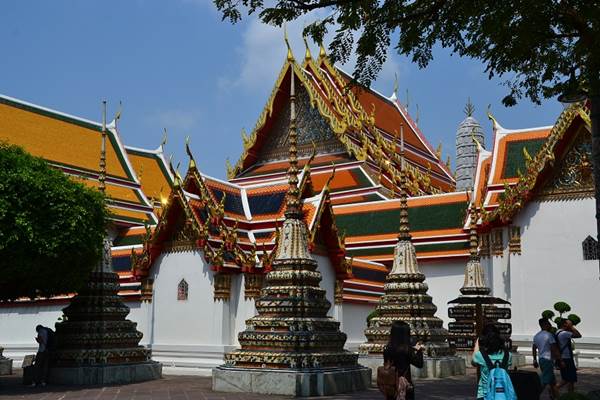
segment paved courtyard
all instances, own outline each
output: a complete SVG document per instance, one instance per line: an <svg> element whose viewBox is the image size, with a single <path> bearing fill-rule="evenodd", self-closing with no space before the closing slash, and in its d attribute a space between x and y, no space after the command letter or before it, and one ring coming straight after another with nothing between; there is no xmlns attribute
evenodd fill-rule
<svg viewBox="0 0 600 400"><path fill-rule="evenodd" d="M34 400L151 400L157 399L186 400L267 400L288 399L290 397L260 395L219 393L211 391L211 378L191 376L175 376L167 375L161 380L128 385L103 387L85 388L58 386L50 386L43 388L34 388L21 385L20 370L15 374L11 376L0 377L0 399L5 400L21 399ZM467 376L454 378L421 380L417 382L417 400L446 400L474 399L475 375L474 369L469 369ZM600 390L600 370L588 369L581 369L579 389L584 393L593 390ZM348 395L341 395L329 397L323 399L382 399L376 388L367 391Z"/></svg>

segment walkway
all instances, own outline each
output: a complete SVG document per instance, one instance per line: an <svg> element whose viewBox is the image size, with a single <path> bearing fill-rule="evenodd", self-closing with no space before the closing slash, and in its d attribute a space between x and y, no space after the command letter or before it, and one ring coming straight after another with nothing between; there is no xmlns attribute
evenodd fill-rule
<svg viewBox="0 0 600 400"><path fill-rule="evenodd" d="M16 374L9 377L0 377L0 399L5 400L14 400L18 399L33 400L153 400L157 399L176 400L268 400L288 399L288 397L245 394L233 394L212 392L210 378L190 376L166 376L161 380L128 385L90 388L85 389L59 386L50 386L43 388L36 388L26 387L20 384L21 376ZM474 399L473 393L475 385L474 371L470 369L467 376L453 378L422 380L418 381L417 400L453 400ZM580 369L580 387L584 393L593 390L600 390L600 369ZM382 399L379 393L375 388L364 392L324 398L340 400L349 399L359 399L363 400Z"/></svg>

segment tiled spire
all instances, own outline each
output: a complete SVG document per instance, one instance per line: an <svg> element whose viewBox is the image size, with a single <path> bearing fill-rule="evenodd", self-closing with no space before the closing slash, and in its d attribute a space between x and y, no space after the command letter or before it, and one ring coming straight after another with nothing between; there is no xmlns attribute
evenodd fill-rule
<svg viewBox="0 0 600 400"><path fill-rule="evenodd" d="M300 195L298 185L298 169L297 146L296 106L295 79L294 65L292 61L290 69L290 124L288 136L289 152L288 185L289 184L287 195L287 204L285 214L286 218L295 219L302 219L300 200Z"/></svg>
<svg viewBox="0 0 600 400"><path fill-rule="evenodd" d="M400 222L398 239L402 241L410 241L411 239L409 222L408 217L408 209L407 198L408 198L406 186L407 182L406 175L404 151L404 126L401 124L401 135L400 133L401 146L400 159L401 157L400 176L400 190L399 194L400 202Z"/></svg>

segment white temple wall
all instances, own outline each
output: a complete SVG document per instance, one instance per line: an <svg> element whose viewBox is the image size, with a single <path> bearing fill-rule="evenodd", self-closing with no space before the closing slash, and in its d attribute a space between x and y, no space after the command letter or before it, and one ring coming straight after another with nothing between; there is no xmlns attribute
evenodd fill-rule
<svg viewBox="0 0 600 400"><path fill-rule="evenodd" d="M600 302L600 274L597 260L583 261L582 242L589 235L595 237L596 228L594 199L530 202L515 218L513 224L521 227L521 255L513 254L505 256L508 273L510 300L512 304L513 339L524 345L524 351L529 352L529 342L534 334L539 330L537 322L543 310L552 309L555 302L564 301L571 305L573 313L579 315L583 321L577 326L584 338L576 340L576 348L579 353L579 362L581 366L600 366L600 314L597 309Z"/></svg>
<svg viewBox="0 0 600 400"><path fill-rule="evenodd" d="M245 277L242 273L232 277L232 282L231 297L230 301L233 309L231 314L236 316L234 323L234 332L232 332L232 343L239 348L238 334L246 329L246 320L256 315L257 314L254 300L250 299L246 300L244 295Z"/></svg>
<svg viewBox="0 0 600 400"><path fill-rule="evenodd" d="M423 260L419 261L419 267L421 271L426 277L426 282L429 288L427 293L432 297L434 305L438 308L435 315L443 320L445 329L450 321L448 317L448 301L457 298L460 294L460 289L463 285L464 281L464 273L467 261L465 258L458 259L432 260Z"/></svg>
<svg viewBox="0 0 600 400"><path fill-rule="evenodd" d="M152 304L148 302L134 301L125 301L124 303L130 308L130 312L126 318L136 323L136 329L141 332L143 336L140 342L140 345L146 346L150 345L151 341L150 333L152 328L151 327L151 310Z"/></svg>
<svg viewBox="0 0 600 400"><path fill-rule="evenodd" d="M23 359L25 355L36 353L38 346L34 339L37 334L34 328L39 324L55 329L55 324L63 314L61 310L69 304L64 302L57 303L39 302L34 303L25 303L19 306L8 307L4 306L0 307L0 347L4 347L4 356L14 359L14 367L20 367Z"/></svg>
<svg viewBox="0 0 600 400"><path fill-rule="evenodd" d="M360 304L345 302L343 305L343 318L341 322L343 327L342 331L347 335L347 339L345 348L354 351L358 351L358 346L366 341L364 331L367 325L366 321L367 317L375 308L377 304Z"/></svg>
<svg viewBox="0 0 600 400"><path fill-rule="evenodd" d="M339 314L339 307L336 306L334 301L335 291L335 287L336 273L332 265L330 260L327 256L318 254L312 253L313 258L317 261L318 265L318 269L322 276L322 279L320 283L320 287L326 290L326 296L327 300L332 304L328 312L328 315L337 318L339 317L335 314Z"/></svg>
<svg viewBox="0 0 600 400"><path fill-rule="evenodd" d="M234 338L235 315L237 299L236 294L231 301L213 301L213 287L214 273L206 262L200 251L186 251L162 254L152 268L151 275L154 279L153 296L151 311L152 329L150 333L150 342L154 359L163 362L166 367L193 368L208 368L222 364L223 353L230 350L235 345ZM178 285L183 278L188 284L188 300L177 300ZM232 293L239 293L239 277L232 277ZM233 301L235 307L230 307Z"/></svg>

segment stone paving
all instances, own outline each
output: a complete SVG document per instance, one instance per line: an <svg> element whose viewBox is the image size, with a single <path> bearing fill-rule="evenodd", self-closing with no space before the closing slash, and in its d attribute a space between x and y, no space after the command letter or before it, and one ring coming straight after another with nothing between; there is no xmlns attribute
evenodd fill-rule
<svg viewBox="0 0 600 400"><path fill-rule="evenodd" d="M37 387L33 388L21 385L20 370L11 376L0 377L0 399L5 400L25 399L30 400L153 400L157 399L180 400L267 400L289 399L289 397L244 394L216 393L211 391L211 379L206 377L186 376L165 376L162 380L119 386L80 388L57 386ZM417 381L417 400L451 400L474 399L475 377L473 369L469 369L467 376L441 379L430 379ZM581 369L579 373L580 381L578 389L585 393L592 390L600 390L600 369ZM358 399L362 400L382 398L376 388L364 392L320 398L341 400L350 399ZM542 399L548 398L546 393Z"/></svg>

